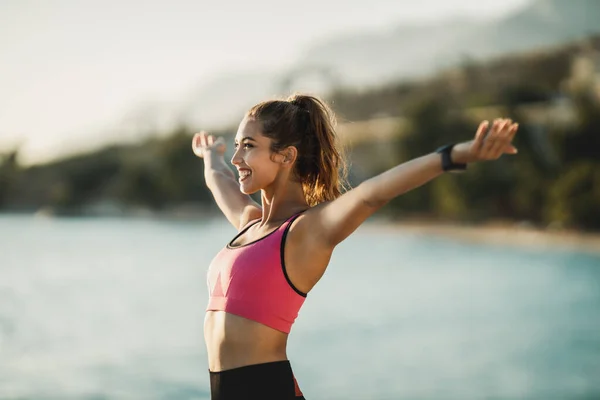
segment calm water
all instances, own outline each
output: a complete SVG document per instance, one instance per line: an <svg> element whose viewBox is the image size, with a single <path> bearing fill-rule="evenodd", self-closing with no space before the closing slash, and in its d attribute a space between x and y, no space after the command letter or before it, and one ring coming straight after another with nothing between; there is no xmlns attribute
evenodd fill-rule
<svg viewBox="0 0 600 400"><path fill-rule="evenodd" d="M327 273L308 298L291 335L289 353L295 373L307 399L600 399L600 257L561 249L517 249L454 243L450 241L364 226L337 249ZM0 220L0 399L209 399L206 353L202 338L203 311L207 301L205 270L211 258L235 232L221 220L212 222L169 222L134 220L54 219L2 216Z"/></svg>

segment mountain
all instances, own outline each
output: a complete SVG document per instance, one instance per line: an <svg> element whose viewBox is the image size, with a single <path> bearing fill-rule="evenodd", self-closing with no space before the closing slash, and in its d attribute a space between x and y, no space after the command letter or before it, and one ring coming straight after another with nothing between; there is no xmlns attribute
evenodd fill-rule
<svg viewBox="0 0 600 400"><path fill-rule="evenodd" d="M183 118L187 125L204 129L208 128L229 127L234 123L241 120L245 111L258 102L277 94L278 71L249 71L224 73L215 77L191 93L189 97L182 102L185 106L182 112Z"/></svg>
<svg viewBox="0 0 600 400"><path fill-rule="evenodd" d="M336 71L346 85L355 86L379 84L387 80L412 78L432 74L440 69L452 66L465 60L483 60L508 53L526 51L559 44L600 32L600 0L536 0L519 10L500 19L482 22L471 20L451 20L426 26L402 26L386 31L341 36L315 45L307 49L299 58L305 66L327 68Z"/></svg>
<svg viewBox="0 0 600 400"><path fill-rule="evenodd" d="M304 90L322 94L341 86L347 88L362 88L370 86L380 86L388 82L427 77L443 69L466 62L483 61L509 53L533 51L562 44L600 32L600 0L533 0L524 7L510 14L494 20L452 19L427 25L402 25L376 31L360 31L318 41L299 53L293 69L285 70L225 71L190 91L188 96L176 102L149 101L135 105L117 120L100 129L94 140L87 138L79 142L75 140L52 151L59 158L69 154L104 147L106 143L135 142L157 134L170 132L179 125L185 124L195 129L229 129L238 123L246 110L253 104L270 97Z"/></svg>
<svg viewBox="0 0 600 400"><path fill-rule="evenodd" d="M227 71L209 80L190 92L188 96L175 104L168 105L152 102L135 106L111 132L102 135L105 141L115 141L114 137L129 141L143 138L157 130L168 132L176 125L184 123L195 129L213 129L230 128L239 122L245 111L252 105L267 98L296 91L306 90L322 94L337 87L363 87L383 84L387 82L424 77L466 61L481 61L509 53L527 51L562 44L600 31L600 0L533 0L527 6L505 17L483 22L470 19L453 19L429 25L403 25L380 31L357 32L319 41L300 53L294 69L287 70Z"/></svg>
<svg viewBox="0 0 600 400"><path fill-rule="evenodd" d="M307 89L302 84L308 78L316 76L322 90L312 90L320 93L337 86L360 87L383 84L387 81L417 78L427 76L465 61L482 61L509 53L528 51L561 44L596 33L600 33L600 0L534 0L521 9L496 20L482 21L467 19L453 19L429 25L403 25L385 30L347 34L318 42L299 54L295 69L286 71L274 71L234 72L223 74L191 94L185 110L186 120L194 126L212 127L234 124L251 104L274 95Z"/></svg>

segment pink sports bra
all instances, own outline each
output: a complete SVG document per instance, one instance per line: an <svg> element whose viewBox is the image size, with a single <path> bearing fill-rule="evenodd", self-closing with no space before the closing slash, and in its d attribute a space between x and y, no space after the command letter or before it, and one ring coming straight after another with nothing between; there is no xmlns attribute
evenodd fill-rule
<svg viewBox="0 0 600 400"><path fill-rule="evenodd" d="M287 274L284 259L285 240L291 224L300 214L296 214L284 222L280 227L263 237L245 245L233 246L232 243L260 220L250 224L234 237L227 246L216 255L209 266L207 279L209 292L207 311L223 311L255 321L288 334L307 295L293 286Z"/></svg>

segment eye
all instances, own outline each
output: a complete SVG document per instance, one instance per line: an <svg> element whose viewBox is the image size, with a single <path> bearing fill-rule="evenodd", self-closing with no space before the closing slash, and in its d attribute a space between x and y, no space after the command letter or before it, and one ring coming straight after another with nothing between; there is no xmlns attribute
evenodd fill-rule
<svg viewBox="0 0 600 400"><path fill-rule="evenodd" d="M249 149L255 147L255 146L248 141L244 141L246 142L242 142L241 145L243 149ZM240 143L236 142L234 142L234 149L236 149L236 150L240 147Z"/></svg>

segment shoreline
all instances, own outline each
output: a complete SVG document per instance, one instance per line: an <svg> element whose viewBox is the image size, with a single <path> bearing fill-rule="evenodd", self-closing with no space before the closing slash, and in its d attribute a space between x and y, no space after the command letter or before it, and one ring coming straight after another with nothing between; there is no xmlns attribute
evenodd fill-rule
<svg viewBox="0 0 600 400"><path fill-rule="evenodd" d="M420 221L409 220L404 222L374 221L366 229L382 229L420 235L432 235L464 243L476 243L490 245L512 246L522 248L548 248L564 250L584 251L596 255L600 255L600 233L590 233L571 230L548 229L538 228L522 224L508 223L488 223L479 225L455 223Z"/></svg>
<svg viewBox="0 0 600 400"><path fill-rule="evenodd" d="M369 219L360 229L420 235L431 235L453 241L470 244L498 245L511 247L540 249L547 248L562 250L580 251L595 255L600 255L600 232L585 232L567 229L540 228L524 223L505 221L495 221L479 224L474 224L424 219L391 220L384 218ZM197 221L209 220L222 217L218 214L209 211L199 212L195 209L182 211L161 213L145 212L118 213L114 214L104 213L85 215L57 215L45 212L27 213L0 213L0 216L24 216L36 219L102 218L129 219L135 220L144 219L150 220Z"/></svg>

